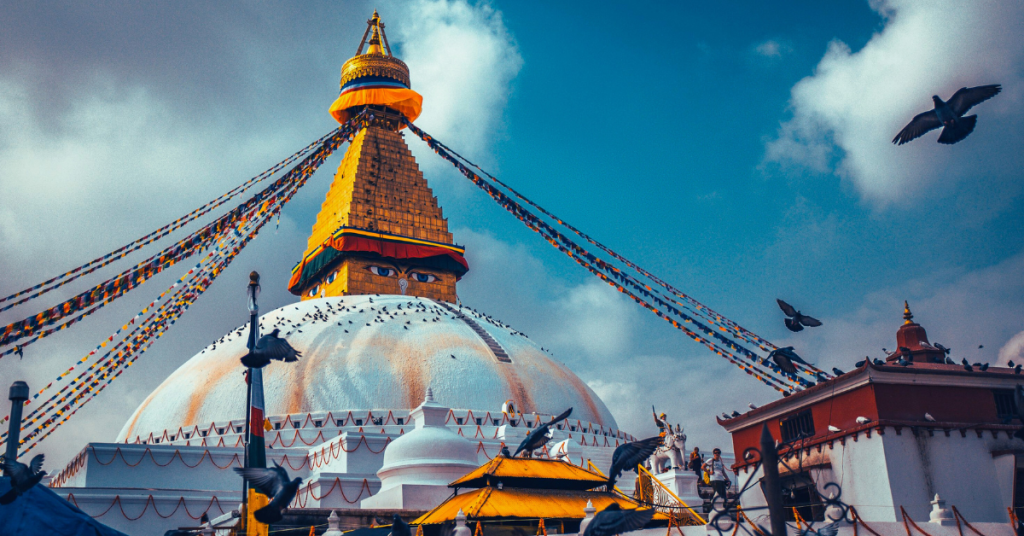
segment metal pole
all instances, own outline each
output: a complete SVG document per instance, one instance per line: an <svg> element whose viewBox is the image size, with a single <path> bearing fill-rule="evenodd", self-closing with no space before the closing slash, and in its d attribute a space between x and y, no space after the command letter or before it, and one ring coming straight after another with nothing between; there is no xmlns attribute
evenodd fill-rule
<svg viewBox="0 0 1024 536"><path fill-rule="evenodd" d="M23 403L29 398L29 386L23 381L16 381L10 386L9 397L11 404L10 421L6 448L5 459L12 462L17 461L20 442L20 433L22 417Z"/></svg>
<svg viewBox="0 0 1024 536"><path fill-rule="evenodd" d="M253 270L250 274L250 281L247 288L248 304L250 315L250 329L247 344L248 351L252 352L255 347L258 334L258 306L257 299L260 290L259 281L260 275ZM252 368L248 368L245 372L246 390L245 425L243 438L244 460L244 467L248 468L250 464L249 457L250 429L253 423L251 423ZM243 479L242 514L240 520L240 526L245 529L248 516L247 512L248 506L248 481ZM260 427L264 423L258 423Z"/></svg>
<svg viewBox="0 0 1024 536"><path fill-rule="evenodd" d="M764 423L762 429L760 444L763 476L762 483L762 488L768 507L773 536L787 536L787 532L778 467L778 454L773 437L769 431L767 423Z"/></svg>

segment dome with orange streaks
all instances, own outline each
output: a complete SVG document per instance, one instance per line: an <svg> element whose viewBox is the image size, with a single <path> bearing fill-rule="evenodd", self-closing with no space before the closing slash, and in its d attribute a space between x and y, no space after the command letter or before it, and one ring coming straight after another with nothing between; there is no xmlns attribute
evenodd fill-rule
<svg viewBox="0 0 1024 536"><path fill-rule="evenodd" d="M466 308L429 299L394 295L375 296L359 295L305 301L269 312L260 319L262 334L276 328L302 355L298 363L273 362L264 369L266 416L277 416L324 412L409 410L421 404L429 385L439 403L451 408L501 414L504 401L511 400L521 414L555 415L569 407L575 408L571 418L608 428L618 428L612 416L598 396L566 366L551 359L538 345L511 327ZM246 352L247 326L239 327L195 356L173 373L142 403L120 432L118 442L198 425L244 419L245 386L239 358Z"/></svg>

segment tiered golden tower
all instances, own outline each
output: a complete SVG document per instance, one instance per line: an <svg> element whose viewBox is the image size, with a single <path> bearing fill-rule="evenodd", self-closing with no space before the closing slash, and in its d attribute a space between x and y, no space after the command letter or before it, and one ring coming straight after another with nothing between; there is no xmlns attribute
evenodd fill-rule
<svg viewBox="0 0 1024 536"><path fill-rule="evenodd" d="M375 11L355 57L346 62L342 69L341 94L331 108L331 114L342 123L364 110L374 118L352 140L314 224L303 259L294 269L288 290L306 299L353 294L403 294L456 302L456 282L468 269L461 247L455 245L442 211L402 136L403 117L411 121L419 115L421 97L409 88L408 67L392 55L379 17ZM368 53L361 54L367 35L372 31Z"/></svg>

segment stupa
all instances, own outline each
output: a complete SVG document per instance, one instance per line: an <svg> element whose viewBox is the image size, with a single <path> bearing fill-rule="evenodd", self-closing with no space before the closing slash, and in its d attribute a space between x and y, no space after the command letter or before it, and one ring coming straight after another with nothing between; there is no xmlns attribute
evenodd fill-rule
<svg viewBox="0 0 1024 536"><path fill-rule="evenodd" d="M572 370L555 361L523 333L459 303L456 286L469 267L432 192L403 139L401 117L413 120L419 115L422 98L412 90L408 67L391 53L383 23L375 12L355 56L342 67L341 93L329 111L340 122L360 113L373 119L351 140L287 288L302 299L260 317L261 332L277 328L303 356L296 364L274 363L263 369L267 458L305 480L291 511L321 508L347 509L352 522L370 524L374 510L356 510L379 491L388 445L414 429L411 416L432 387L431 425L443 414L443 425L472 443L478 466L498 454L503 443L515 447L533 427L572 406L572 416L553 427L553 442L571 441L570 462L608 467L614 447L631 438L620 430L604 403ZM174 527L195 527L202 512L216 518L238 507L242 482L231 469L241 464L246 389L239 359L246 351L247 325L242 325L185 362L144 400L112 443L90 443L50 484L107 525L134 535L161 534ZM401 459L416 458L403 451Z"/></svg>

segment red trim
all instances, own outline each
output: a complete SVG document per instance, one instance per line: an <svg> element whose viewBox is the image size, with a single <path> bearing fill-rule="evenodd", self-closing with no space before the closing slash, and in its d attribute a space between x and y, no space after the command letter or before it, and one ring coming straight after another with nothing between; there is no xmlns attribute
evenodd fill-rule
<svg viewBox="0 0 1024 536"><path fill-rule="evenodd" d="M469 268L468 263L461 254L446 248L389 241L349 235L343 235L328 242L331 247L339 251L349 251L372 252L388 258L403 259L432 257L446 255L462 265L468 272Z"/></svg>

